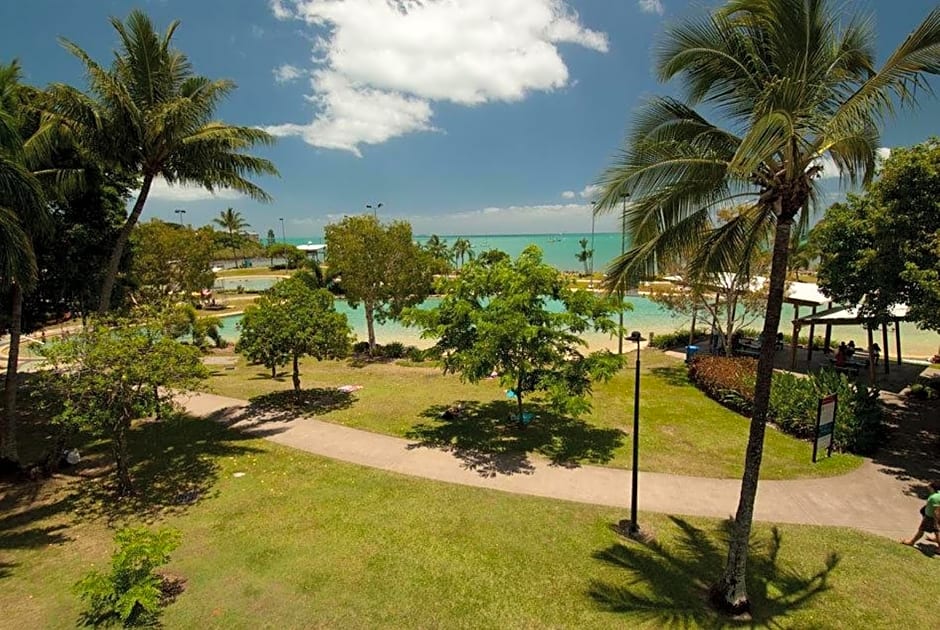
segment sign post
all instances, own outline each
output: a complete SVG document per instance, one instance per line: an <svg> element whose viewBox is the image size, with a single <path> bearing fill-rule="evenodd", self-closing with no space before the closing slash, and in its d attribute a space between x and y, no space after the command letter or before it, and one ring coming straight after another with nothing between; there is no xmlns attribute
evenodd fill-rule
<svg viewBox="0 0 940 630"><path fill-rule="evenodd" d="M813 462L815 463L820 452L825 448L827 457L831 456L833 434L835 422L837 405L837 394L832 394L819 400L817 412L816 428L813 446Z"/></svg>

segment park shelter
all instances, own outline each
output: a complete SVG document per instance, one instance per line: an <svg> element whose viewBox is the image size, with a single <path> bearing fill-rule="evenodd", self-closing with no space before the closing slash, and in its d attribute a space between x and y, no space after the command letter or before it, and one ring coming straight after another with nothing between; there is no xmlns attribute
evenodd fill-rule
<svg viewBox="0 0 940 630"><path fill-rule="evenodd" d="M312 255L314 260L319 260L319 256L320 252L326 249L326 244L314 244L308 241L308 243L297 246L297 249L303 252L309 256Z"/></svg>

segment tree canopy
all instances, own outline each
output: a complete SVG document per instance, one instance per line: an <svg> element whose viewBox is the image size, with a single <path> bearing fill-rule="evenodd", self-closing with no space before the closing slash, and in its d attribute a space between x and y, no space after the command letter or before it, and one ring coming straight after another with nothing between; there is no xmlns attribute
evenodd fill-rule
<svg viewBox="0 0 940 630"><path fill-rule="evenodd" d="M820 288L836 302L860 306L860 312L877 320L886 318L893 305L909 304L909 317L921 327L940 331L940 140L932 139L915 147L894 149L884 165L880 178L870 185L863 195L850 195L846 202L833 205L813 232L815 247L820 253L818 276Z"/></svg>
<svg viewBox="0 0 940 630"><path fill-rule="evenodd" d="M423 329L422 337L437 339L436 347L442 354L443 368L446 373L456 373L469 382L476 382L496 372L517 402L519 420L524 421L523 398L537 392L557 411L573 415L584 413L590 408L589 397L592 380L610 378L620 366L619 357L606 351L584 354L586 344L580 335L591 329L614 334L616 326L610 318L613 305L610 300L599 298L585 291L573 290L562 273L543 262L540 249L531 245L514 261L506 257L480 257L467 263L457 278L446 281L440 304L432 309L410 309L404 320Z"/></svg>
<svg viewBox="0 0 940 630"><path fill-rule="evenodd" d="M198 302L201 291L213 287L215 276L211 269L214 249L214 232L208 226L196 229L154 219L137 227L132 238L132 259L131 276L135 283L137 292L144 302L151 302L171 296L189 302Z"/></svg>
<svg viewBox="0 0 940 630"><path fill-rule="evenodd" d="M381 323L399 317L403 309L420 303L430 294L435 266L427 251L414 242L410 223L399 221L383 224L371 215L347 216L342 222L326 226L327 262L332 273L340 274L339 284L350 306L363 305L368 332L370 351L374 351L375 344L374 322Z"/></svg>
<svg viewBox="0 0 940 630"><path fill-rule="evenodd" d="M239 325L241 334L235 350L250 359L271 369L273 378L278 367L292 362L292 381L295 392L301 389L299 359L307 355L320 360L347 356L350 346L350 330L345 313L336 313L333 295L327 289L313 289L309 278L294 276L275 285L254 303L248 306Z"/></svg>

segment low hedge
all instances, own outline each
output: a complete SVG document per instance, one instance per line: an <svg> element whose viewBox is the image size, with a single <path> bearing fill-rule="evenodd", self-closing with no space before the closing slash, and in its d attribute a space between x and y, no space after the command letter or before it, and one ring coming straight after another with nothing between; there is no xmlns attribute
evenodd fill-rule
<svg viewBox="0 0 940 630"><path fill-rule="evenodd" d="M688 344L689 337L690 333L689 329L678 329L670 333L655 334L650 341L650 346L664 350L668 350L677 347L683 347ZM707 337L707 333L703 330L696 330L692 339L703 339Z"/></svg>
<svg viewBox="0 0 940 630"><path fill-rule="evenodd" d="M878 390L854 384L846 376L830 370L823 371L804 377L788 373L774 372L767 418L773 422L784 432L799 438L809 439L814 435L818 399L829 394L837 394L839 399L833 442L835 449L861 454L872 454L882 442L885 431L883 410L878 402ZM745 357L697 356L689 368L690 379L709 396L726 406L747 416L752 412L757 360Z"/></svg>

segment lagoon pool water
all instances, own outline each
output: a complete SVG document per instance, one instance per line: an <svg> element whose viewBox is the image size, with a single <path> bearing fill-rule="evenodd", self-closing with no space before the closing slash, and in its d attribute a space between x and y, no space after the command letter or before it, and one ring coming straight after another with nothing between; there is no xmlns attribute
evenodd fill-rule
<svg viewBox="0 0 940 630"><path fill-rule="evenodd" d="M247 292L260 292L269 289L275 284L285 278L274 276L242 276L240 277L222 277L216 279L213 289L217 291L237 291L239 286Z"/></svg>

